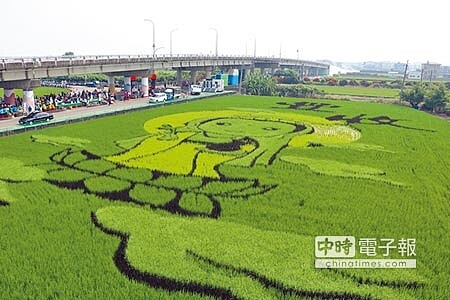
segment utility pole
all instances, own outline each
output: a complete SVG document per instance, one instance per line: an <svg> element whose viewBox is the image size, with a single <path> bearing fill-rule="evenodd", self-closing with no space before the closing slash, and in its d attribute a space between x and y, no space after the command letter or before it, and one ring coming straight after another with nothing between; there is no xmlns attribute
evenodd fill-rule
<svg viewBox="0 0 450 300"><path fill-rule="evenodd" d="M403 77L401 90L400 93L401 94L402 94L404 87L407 73L409 61L408 59L405 66Z"/></svg>

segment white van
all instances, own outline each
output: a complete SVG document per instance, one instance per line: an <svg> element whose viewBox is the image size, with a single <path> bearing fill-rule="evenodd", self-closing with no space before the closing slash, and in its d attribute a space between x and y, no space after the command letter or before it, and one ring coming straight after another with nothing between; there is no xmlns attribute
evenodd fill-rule
<svg viewBox="0 0 450 300"><path fill-rule="evenodd" d="M167 100L167 94L165 93L155 93L154 96L153 96L149 98L149 102L152 103L163 102Z"/></svg>

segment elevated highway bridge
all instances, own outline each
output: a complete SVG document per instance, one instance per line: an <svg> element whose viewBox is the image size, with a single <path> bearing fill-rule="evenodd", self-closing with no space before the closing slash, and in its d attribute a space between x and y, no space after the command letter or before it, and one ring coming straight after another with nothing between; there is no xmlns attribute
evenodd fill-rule
<svg viewBox="0 0 450 300"><path fill-rule="evenodd" d="M278 69L296 69L303 76L324 76L329 74L329 65L313 61L268 57L231 56L189 55L158 56L136 55L98 55L93 56L32 57L26 58L0 58L0 87L5 88L5 102L12 102L15 88L24 89L24 102L26 103L34 101L33 88L40 85L40 79L62 76L79 75L94 73L102 73L109 76L108 82L112 91L114 87L114 76L124 76L125 89L131 89L131 76L141 77L142 91L148 91L148 76L157 69L171 69L177 71L177 81L181 83L181 71L191 71L191 81L195 81L196 71L205 71L208 77L214 70L220 69L226 72L231 69L238 69L241 74L241 80L247 74L257 68L263 73L268 71L273 73Z"/></svg>

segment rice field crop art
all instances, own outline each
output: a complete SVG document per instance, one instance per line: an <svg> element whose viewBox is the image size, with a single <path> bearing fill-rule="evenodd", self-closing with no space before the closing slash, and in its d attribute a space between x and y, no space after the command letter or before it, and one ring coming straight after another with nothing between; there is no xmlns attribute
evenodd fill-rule
<svg viewBox="0 0 450 300"><path fill-rule="evenodd" d="M129 202L185 215L197 215L218 218L221 211L219 197L246 198L267 192L276 187L273 183L261 183L258 177L246 178L226 175L220 171L220 165L227 164L243 168L250 168L256 165L270 166L285 147L306 147L311 137L324 143L333 142L349 143L360 138L360 133L352 129L321 118L294 114L282 114L271 112L258 112L227 110L223 111L205 111L164 116L147 121L144 126L149 133L148 137L132 138L134 145L128 141L117 141L117 145L127 145L132 147L116 155L104 157L91 153L81 147L71 147L53 154L49 159L59 167L50 171L46 180L50 183L65 188L79 189L97 196L111 200ZM34 142L57 144L66 145L71 138L52 138L40 135L32 136ZM285 160L295 164L297 160ZM352 175L358 177L358 171Z"/></svg>
<svg viewBox="0 0 450 300"><path fill-rule="evenodd" d="M448 153L448 124L402 107L338 101L285 99L263 97L226 97L100 119L13 136L0 140L0 226L2 230L0 237L0 298L191 299L445 299L446 248L439 241L445 240L448 205ZM315 237L322 235L386 238L417 237L417 269L315 269ZM434 255L424 255L428 246ZM368 258L361 254L356 254L355 259ZM397 252L392 258L401 258Z"/></svg>

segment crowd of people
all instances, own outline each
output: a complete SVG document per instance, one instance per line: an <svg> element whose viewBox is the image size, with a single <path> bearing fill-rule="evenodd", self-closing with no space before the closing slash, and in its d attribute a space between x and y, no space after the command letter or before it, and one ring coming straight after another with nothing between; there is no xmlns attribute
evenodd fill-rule
<svg viewBox="0 0 450 300"><path fill-rule="evenodd" d="M4 101L1 97L0 100L0 118L4 118L17 115L21 115L22 113L23 98L17 97L15 97L15 104L13 105L4 102Z"/></svg>
<svg viewBox="0 0 450 300"><path fill-rule="evenodd" d="M53 94L37 97L35 99L35 111L52 111L65 108L83 106L88 106L94 104L107 104L109 105L115 102L116 96L107 90L98 90L96 89L92 91L88 90L65 92L58 94ZM16 96L14 105L6 103L0 97L0 117L6 117L23 115L23 98Z"/></svg>
<svg viewBox="0 0 450 300"><path fill-rule="evenodd" d="M111 94L108 90L100 91L96 89L92 91L86 90L79 91L77 92L73 91L68 93L63 92L57 95L56 94L52 94L40 97L35 99L35 110L42 111L49 111L61 108L61 107L80 106L87 106L92 103L101 104L109 104L114 103L115 99L115 95Z"/></svg>
<svg viewBox="0 0 450 300"><path fill-rule="evenodd" d="M129 92L123 90L115 93L110 93L108 89L99 89L73 90L69 92L62 92L58 94L51 94L38 97L35 97L34 102L35 111L50 111L94 105L105 104L111 105L117 100L126 100L144 97L143 91L138 86L133 86ZM13 116L21 116L25 114L24 105L24 99L16 95L14 104L5 103L4 99L0 98L0 118L7 118ZM150 96L157 92L164 92L166 85L149 91Z"/></svg>

